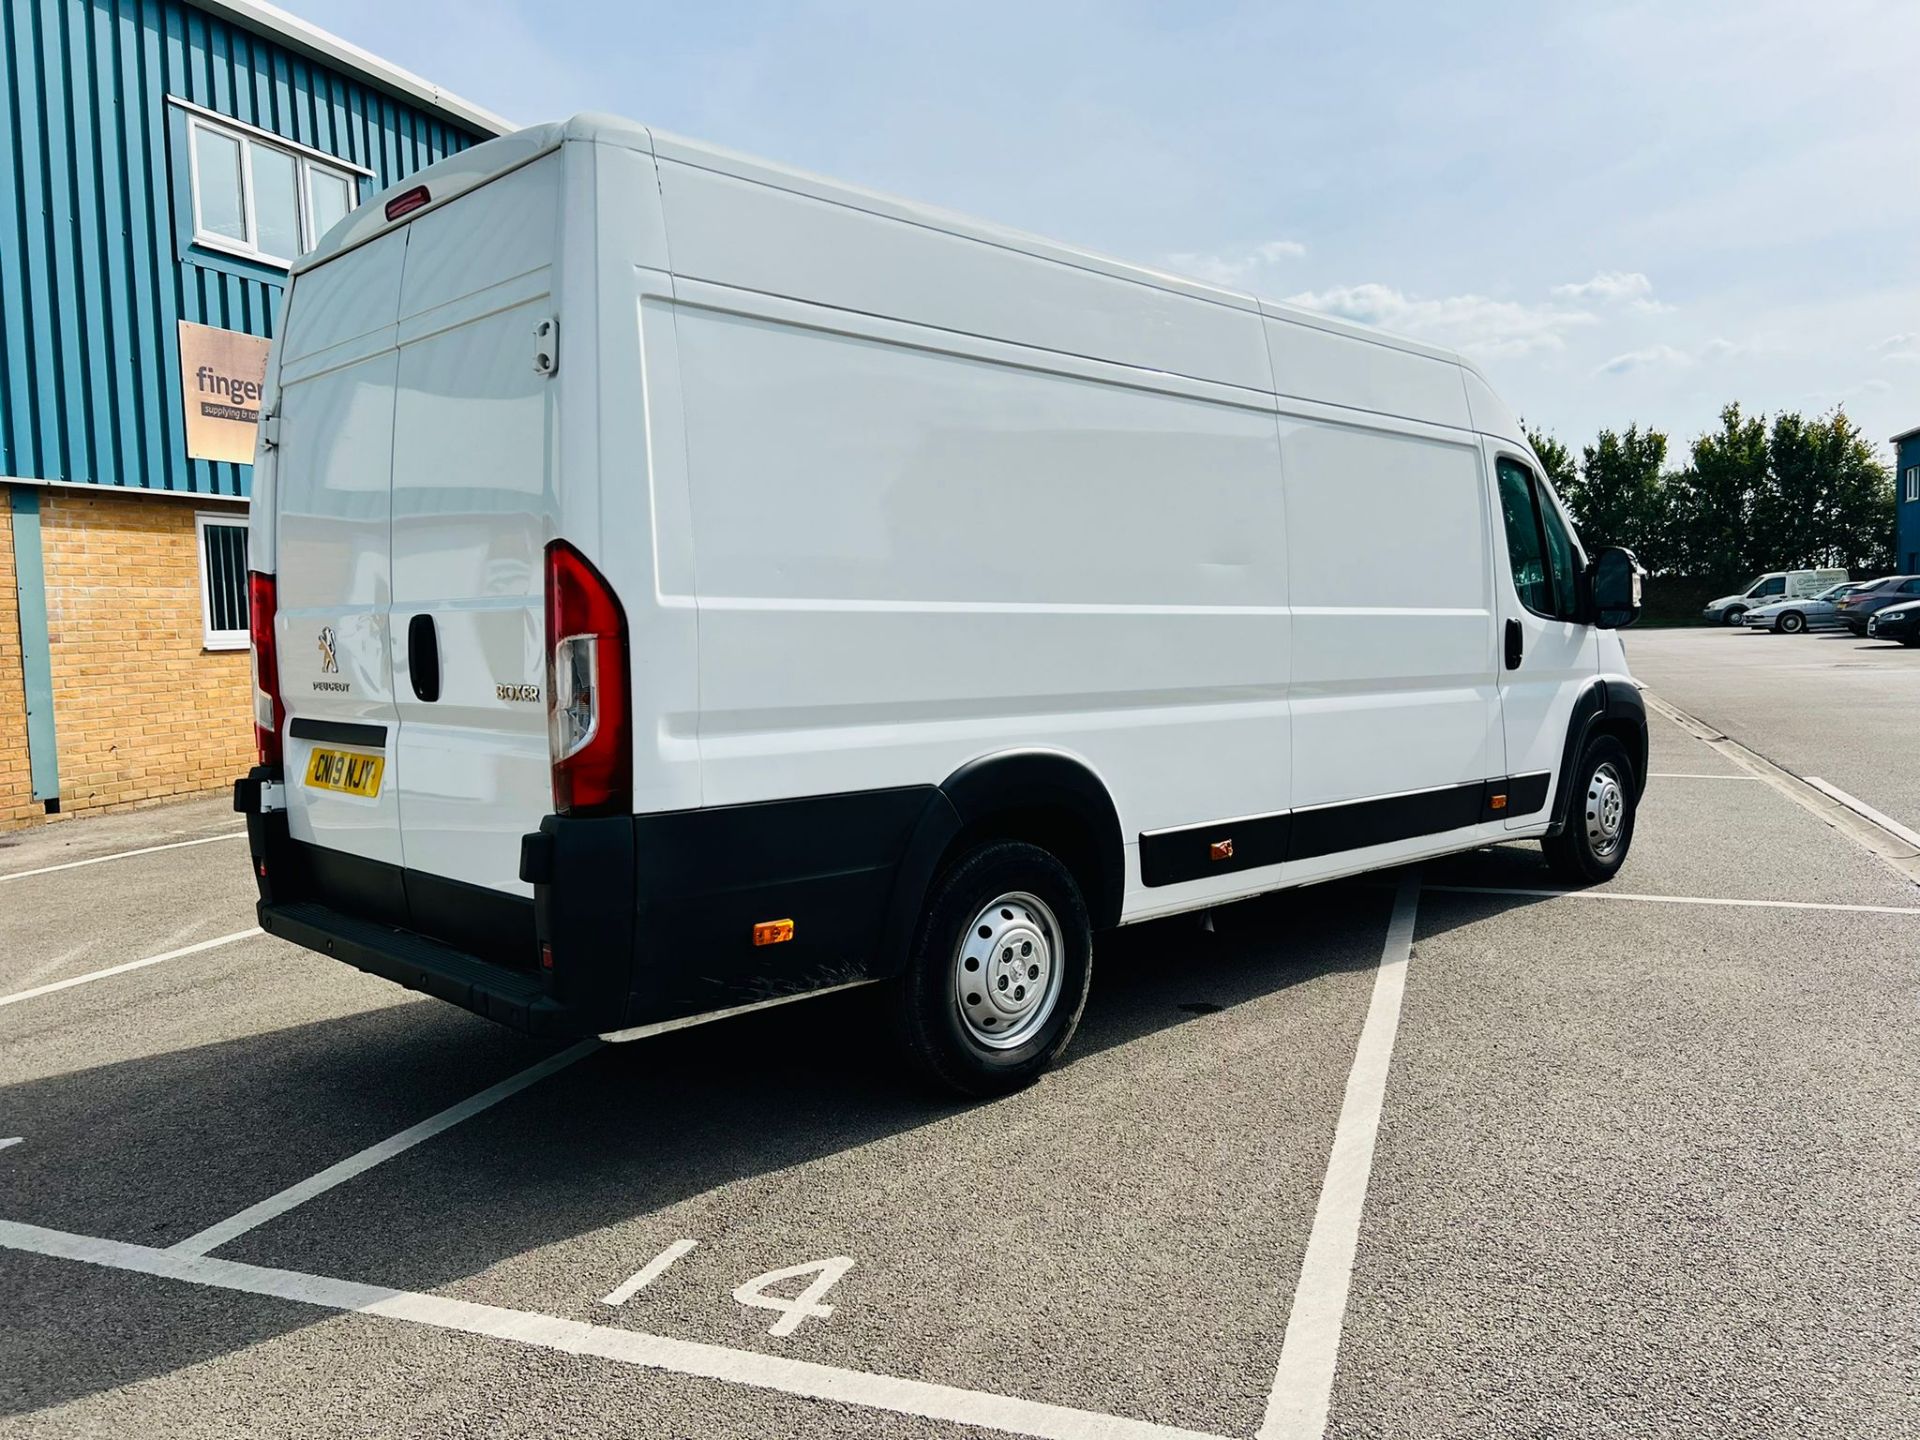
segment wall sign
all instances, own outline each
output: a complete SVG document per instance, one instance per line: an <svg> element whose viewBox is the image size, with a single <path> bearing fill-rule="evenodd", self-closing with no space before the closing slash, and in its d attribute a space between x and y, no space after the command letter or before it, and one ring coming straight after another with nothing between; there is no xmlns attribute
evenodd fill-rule
<svg viewBox="0 0 1920 1440"><path fill-rule="evenodd" d="M254 458L257 427L270 341L261 337L181 321L177 322L188 457L195 459L252 464Z"/></svg>

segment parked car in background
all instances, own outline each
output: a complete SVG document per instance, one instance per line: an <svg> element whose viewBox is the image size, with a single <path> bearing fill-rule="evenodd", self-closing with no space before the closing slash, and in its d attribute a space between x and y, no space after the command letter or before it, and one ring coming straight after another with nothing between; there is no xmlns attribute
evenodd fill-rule
<svg viewBox="0 0 1920 1440"><path fill-rule="evenodd" d="M1886 606L1869 617L1865 632L1871 639L1896 640L1908 646L1920 646L1920 601L1907 601Z"/></svg>
<svg viewBox="0 0 1920 1440"><path fill-rule="evenodd" d="M1895 575L1868 583L1855 593L1843 598L1835 604L1842 623L1856 636L1866 635L1868 620L1880 610L1920 597L1920 575Z"/></svg>
<svg viewBox="0 0 1920 1440"><path fill-rule="evenodd" d="M1825 568L1768 572L1758 577L1742 592L1717 598L1704 606L1703 617L1710 623L1732 626L1743 625L1746 613L1756 606L1782 600L1811 597L1849 578L1848 571L1838 568Z"/></svg>
<svg viewBox="0 0 1920 1440"><path fill-rule="evenodd" d="M1749 609L1744 616L1744 624L1750 628L1770 630L1775 633L1800 633L1809 629L1841 627L1836 601L1860 588L1856 583L1836 584L1812 597L1781 600Z"/></svg>

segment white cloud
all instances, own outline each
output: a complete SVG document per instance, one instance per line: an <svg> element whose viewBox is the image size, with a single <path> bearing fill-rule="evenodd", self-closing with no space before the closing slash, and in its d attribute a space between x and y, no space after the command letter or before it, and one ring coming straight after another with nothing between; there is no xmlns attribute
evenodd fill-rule
<svg viewBox="0 0 1920 1440"><path fill-rule="evenodd" d="M1687 352L1665 344L1656 344L1641 349L1620 354L1598 366L1595 373L1610 374L1622 374L1633 370L1654 367L1683 367L1691 364L1694 358Z"/></svg>
<svg viewBox="0 0 1920 1440"><path fill-rule="evenodd" d="M1548 304L1531 304L1468 294L1430 299L1415 298L1383 284L1368 283L1289 295L1289 304L1447 344L1481 356L1510 356L1564 348L1567 332L1596 323L1596 316L1586 311Z"/></svg>
<svg viewBox="0 0 1920 1440"><path fill-rule="evenodd" d="M1690 367L1694 364L1724 359L1749 352L1753 347L1716 336L1692 351L1663 343L1659 343L1615 356L1596 368L1595 374L1623 374L1637 369Z"/></svg>
<svg viewBox="0 0 1920 1440"><path fill-rule="evenodd" d="M1903 363L1920 363L1920 332L1900 332L1886 337L1870 346L1869 351L1884 361Z"/></svg>
<svg viewBox="0 0 1920 1440"><path fill-rule="evenodd" d="M1306 244L1292 239L1277 239L1264 242L1244 252L1225 255L1214 253L1179 252L1166 256L1166 264L1171 271L1225 287L1242 286L1264 269L1281 262L1303 258L1307 252Z"/></svg>
<svg viewBox="0 0 1920 1440"><path fill-rule="evenodd" d="M1615 305L1624 305L1637 313L1654 314L1671 311L1674 307L1653 297L1652 281L1642 272L1601 271L1587 281L1562 284L1552 287L1552 295L1561 299L1593 301Z"/></svg>

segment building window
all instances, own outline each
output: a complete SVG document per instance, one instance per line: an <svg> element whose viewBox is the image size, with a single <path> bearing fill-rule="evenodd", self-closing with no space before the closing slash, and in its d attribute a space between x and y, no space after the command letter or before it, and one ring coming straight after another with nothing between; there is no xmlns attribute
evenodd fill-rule
<svg viewBox="0 0 1920 1440"><path fill-rule="evenodd" d="M1904 471L1905 489L1904 499L1909 502L1920 501L1920 465L1909 467Z"/></svg>
<svg viewBox="0 0 1920 1440"><path fill-rule="evenodd" d="M222 513L197 515L201 591L203 611L203 646L209 650L246 649L250 641L247 576L247 522L245 517Z"/></svg>
<svg viewBox="0 0 1920 1440"><path fill-rule="evenodd" d="M286 267L315 246L320 236L352 210L358 199L357 177L346 169L329 165L291 148L271 144L244 130L220 125L196 114L189 118L190 163L196 244Z"/></svg>

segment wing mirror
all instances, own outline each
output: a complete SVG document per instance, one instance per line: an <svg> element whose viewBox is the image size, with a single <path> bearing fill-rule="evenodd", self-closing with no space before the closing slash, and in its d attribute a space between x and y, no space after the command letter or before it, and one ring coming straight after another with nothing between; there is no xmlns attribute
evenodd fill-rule
<svg viewBox="0 0 1920 1440"><path fill-rule="evenodd" d="M1589 608L1593 623L1600 628L1619 629L1631 626L1639 616L1643 605L1643 583L1646 572L1632 551L1617 546L1601 549L1589 565L1587 575Z"/></svg>

